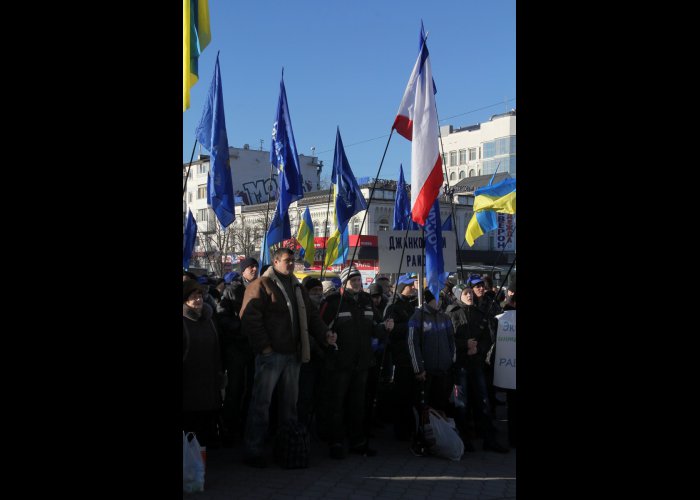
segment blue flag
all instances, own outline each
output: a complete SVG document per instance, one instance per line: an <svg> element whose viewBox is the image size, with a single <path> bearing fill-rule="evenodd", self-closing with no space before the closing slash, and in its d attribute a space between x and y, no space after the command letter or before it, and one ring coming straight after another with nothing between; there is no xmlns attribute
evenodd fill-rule
<svg viewBox="0 0 700 500"><path fill-rule="evenodd" d="M352 171L345 153L338 127L337 131L333 169L331 178L335 195L335 220L336 230L326 242L326 255L324 261L326 267L331 264L341 264L345 262L349 247L348 230L347 225L352 216L367 208L367 204Z"/></svg>
<svg viewBox="0 0 700 500"><path fill-rule="evenodd" d="M442 226L442 231L451 231L453 230L452 223L452 215L449 215L447 219L445 221Z"/></svg>
<svg viewBox="0 0 700 500"><path fill-rule="evenodd" d="M276 208L268 230L261 246L260 265L270 264L269 247L291 238L291 231L288 210L291 203L303 197L303 179L298 161L298 157L287 100L286 92L282 75L277 111L272 133L272 146L270 152L270 162L276 169L278 177L278 198Z"/></svg>
<svg viewBox="0 0 700 500"><path fill-rule="evenodd" d="M188 209L188 216L183 235L183 269L188 270L191 257L194 247L197 231L197 225L191 211Z"/></svg>
<svg viewBox="0 0 700 500"><path fill-rule="evenodd" d="M200 123L196 129L195 135L200 144L210 152L210 169L207 181L207 203L214 211L222 227L228 227L235 219L233 184L229 160L229 150L224 113L224 107L218 53L214 73Z"/></svg>
<svg viewBox="0 0 700 500"><path fill-rule="evenodd" d="M436 299L438 299L440 290L444 287L445 279L443 248L442 227L439 208L439 199L436 199L429 213L424 227L425 231L425 269L427 286Z"/></svg>
<svg viewBox="0 0 700 500"><path fill-rule="evenodd" d="M419 229L418 224L413 221L411 217L410 200L406 188L404 173L403 174L402 164L401 163L399 180L397 184L397 190L395 202L393 226L391 227L395 230L406 230L408 225L410 225L410 229L413 230Z"/></svg>

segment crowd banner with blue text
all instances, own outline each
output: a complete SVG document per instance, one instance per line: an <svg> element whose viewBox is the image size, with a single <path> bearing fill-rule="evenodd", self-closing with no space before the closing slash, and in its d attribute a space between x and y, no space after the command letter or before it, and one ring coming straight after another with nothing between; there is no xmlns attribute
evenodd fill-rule
<svg viewBox="0 0 700 500"><path fill-rule="evenodd" d="M496 338L495 354L492 359L494 367L494 386L506 389L516 389L516 310L509 310L495 317L498 319L498 326Z"/></svg>

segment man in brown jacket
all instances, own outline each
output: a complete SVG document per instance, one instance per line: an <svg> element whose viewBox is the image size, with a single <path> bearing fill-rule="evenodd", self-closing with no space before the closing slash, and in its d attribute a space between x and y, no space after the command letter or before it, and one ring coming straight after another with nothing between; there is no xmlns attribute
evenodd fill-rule
<svg viewBox="0 0 700 500"><path fill-rule="evenodd" d="M310 360L310 349L309 334L323 345L334 345L338 337L330 331L320 317L316 308L309 299L308 293L293 274L294 264L294 253L285 247L274 252L272 266L246 288L241 309L242 332L247 335L251 346L256 354L253 390L245 431L245 464L256 467L265 467L264 443L269 423L269 409L273 392L278 383L280 423L290 419L296 420L300 365Z"/></svg>

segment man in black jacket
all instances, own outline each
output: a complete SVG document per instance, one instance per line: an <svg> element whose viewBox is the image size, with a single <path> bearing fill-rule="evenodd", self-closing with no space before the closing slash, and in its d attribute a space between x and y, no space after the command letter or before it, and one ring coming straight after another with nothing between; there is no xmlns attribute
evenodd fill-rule
<svg viewBox="0 0 700 500"><path fill-rule="evenodd" d="M416 384L407 342L408 334L408 324L417 304L417 292L415 288L415 279L403 276L397 282L395 300L387 306L383 317L394 319L394 328L389 336L388 348L394 367L392 397L393 403L392 408L393 414L394 434L397 440L409 441L415 425L412 407Z"/></svg>
<svg viewBox="0 0 700 500"><path fill-rule="evenodd" d="M383 324L375 324L373 306L369 295L362 290L361 273L353 267L347 267L341 273L341 281L344 285L342 294L328 296L328 304L323 313L323 320L332 327L337 336L337 350L328 353L325 358L325 369L329 384L330 456L337 459L345 458L344 438L348 434L351 452L372 456L377 452L369 448L364 428L365 399L368 370L375 362L371 346L373 336L381 339L387 335ZM349 428L345 431L344 420L347 414ZM392 321L387 327L394 326Z"/></svg>
<svg viewBox="0 0 700 500"><path fill-rule="evenodd" d="M236 439L242 438L251 394L255 367L254 363L255 357L254 353L250 346L247 336L243 334L239 315L246 286L257 277L258 263L254 258L248 257L240 263L241 275L231 281L230 285L224 288L221 300L216 308L218 324L221 337L223 363L228 379L223 406L223 444L230 447Z"/></svg>

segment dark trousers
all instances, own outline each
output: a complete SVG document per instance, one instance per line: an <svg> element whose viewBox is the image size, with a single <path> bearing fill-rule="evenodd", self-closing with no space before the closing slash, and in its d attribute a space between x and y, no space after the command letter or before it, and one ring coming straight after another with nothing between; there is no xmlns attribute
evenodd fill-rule
<svg viewBox="0 0 700 500"><path fill-rule="evenodd" d="M252 390L255 368L255 355L247 349L232 353L226 363L227 376L228 380L223 405L223 422L228 436L237 435L242 436L247 416Z"/></svg>
<svg viewBox="0 0 700 500"><path fill-rule="evenodd" d="M366 383L368 374L367 370L347 369L340 370L336 369L325 371L329 381L329 395L330 439L331 443L342 443L345 437L349 436L350 446L360 445L365 442L366 438L363 425L364 415ZM347 415L347 427L345 420Z"/></svg>
<svg viewBox="0 0 700 500"><path fill-rule="evenodd" d="M475 425L477 434L487 440L491 440L494 438L495 428L493 422L493 416L487 386L486 376L483 370L479 368L471 368L467 369L462 367L457 370L457 384L463 387L466 398L466 406L462 408L457 408L457 417L456 422L459 430L463 437L467 438L467 422L471 413Z"/></svg>
<svg viewBox="0 0 700 500"><path fill-rule="evenodd" d="M426 373L426 379L424 385L424 392L425 404L437 410L440 410L446 413L451 411L449 401L451 390L453 385L452 380L452 376L446 373L442 374L434 374ZM418 392L415 397L416 408L420 408L421 394L419 393L421 384L419 382L418 387Z"/></svg>
<svg viewBox="0 0 700 500"><path fill-rule="evenodd" d="M312 418L313 414L318 418L320 402L322 375L322 368L321 361L312 355L310 362L301 364L299 379L299 396L297 405L298 417L299 422L304 423L310 431L311 428Z"/></svg>
<svg viewBox="0 0 700 500"><path fill-rule="evenodd" d="M393 407L392 411L395 437L400 440L408 440L414 432L416 426L412 408L416 391L416 382L414 373L412 367L408 366L400 366L396 365L394 374L393 391L392 395Z"/></svg>

